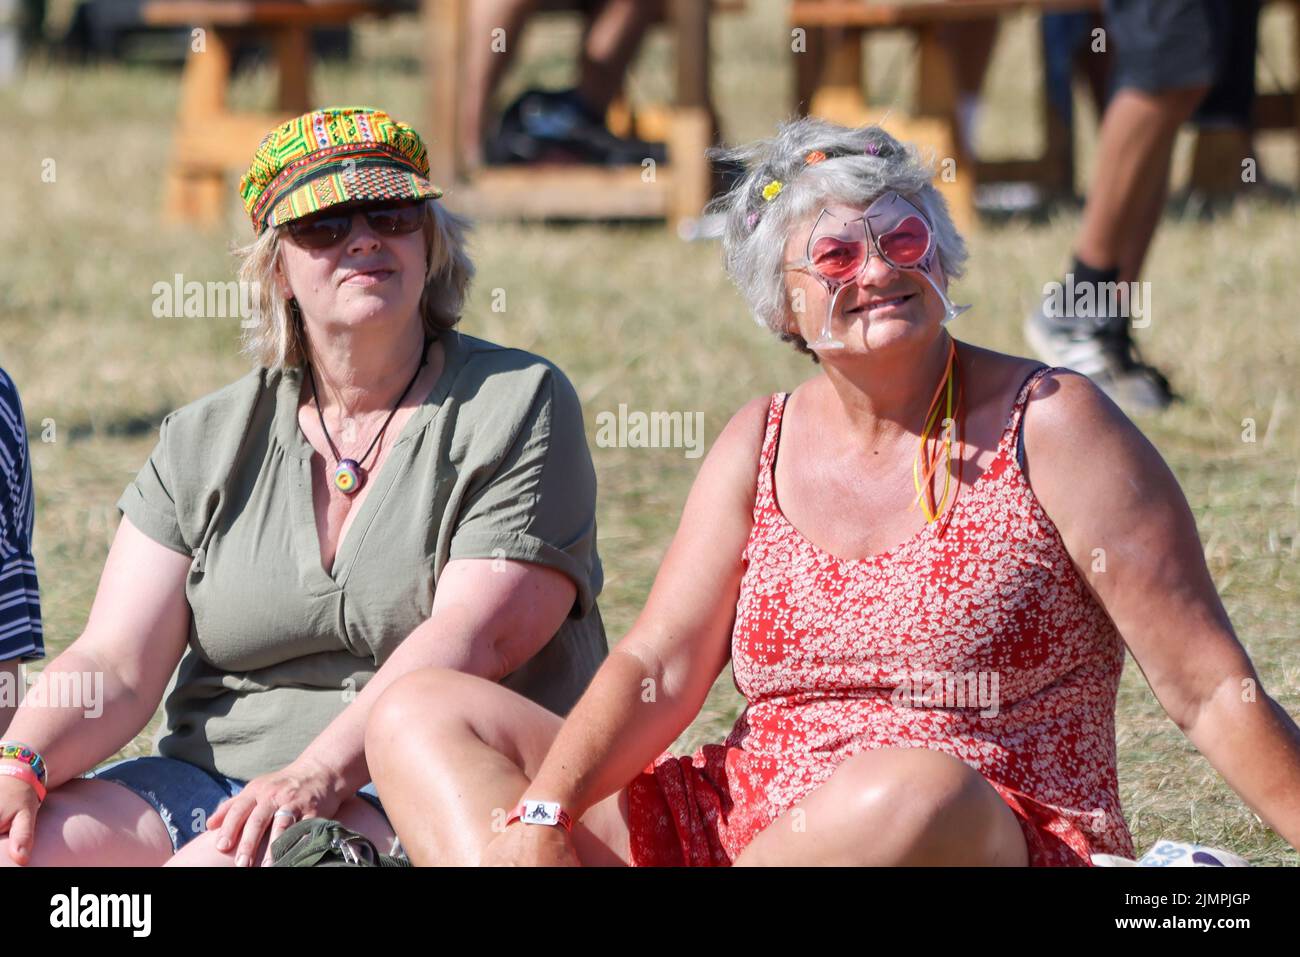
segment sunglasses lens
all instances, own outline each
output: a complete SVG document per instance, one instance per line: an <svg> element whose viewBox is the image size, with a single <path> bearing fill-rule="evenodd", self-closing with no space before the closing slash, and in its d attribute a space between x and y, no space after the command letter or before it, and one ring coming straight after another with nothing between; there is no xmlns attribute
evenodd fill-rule
<svg viewBox="0 0 1300 957"><path fill-rule="evenodd" d="M930 232L924 221L917 216L911 215L905 218L896 226L878 237L878 247L882 256L892 264L902 267L909 267L917 265L928 251L930 243Z"/></svg>
<svg viewBox="0 0 1300 957"><path fill-rule="evenodd" d="M400 235L415 232L423 225L425 210L423 202L411 202L375 209L367 212L367 221L375 231L387 235Z"/></svg>
<svg viewBox="0 0 1300 957"><path fill-rule="evenodd" d="M351 231L352 217L357 210L350 210L342 214L307 217L288 223L288 230L294 241L301 247L311 249L324 249L336 244L346 238ZM368 223L375 232L390 236L409 234L421 228L425 213L423 201L404 201L398 203L366 207L364 211Z"/></svg>
<svg viewBox="0 0 1300 957"><path fill-rule="evenodd" d="M295 243L304 248L313 249L327 248L341 240L350 230L350 218L346 216L307 217L288 223L288 230Z"/></svg>
<svg viewBox="0 0 1300 957"><path fill-rule="evenodd" d="M836 237L822 237L814 240L810 256L815 270L824 279L833 283L840 283L850 281L861 268L866 255L866 242Z"/></svg>

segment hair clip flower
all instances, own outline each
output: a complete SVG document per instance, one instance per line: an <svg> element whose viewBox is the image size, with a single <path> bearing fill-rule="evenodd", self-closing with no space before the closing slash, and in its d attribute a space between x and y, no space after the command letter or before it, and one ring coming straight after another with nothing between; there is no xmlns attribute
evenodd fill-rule
<svg viewBox="0 0 1300 957"><path fill-rule="evenodd" d="M878 156L880 153L880 147L878 143L873 142L867 145L867 152L874 156Z"/></svg>
<svg viewBox="0 0 1300 957"><path fill-rule="evenodd" d="M751 232L757 225L759 218L759 213L755 211L748 214L746 218L746 225Z"/></svg>
<svg viewBox="0 0 1300 957"><path fill-rule="evenodd" d="M827 157L826 153L820 150L813 150L806 155L804 159L806 165L813 165L825 161Z"/></svg>
<svg viewBox="0 0 1300 957"><path fill-rule="evenodd" d="M783 188L783 183L778 180L774 179L766 185L762 191L762 195L765 201L769 202L775 198L780 193Z"/></svg>

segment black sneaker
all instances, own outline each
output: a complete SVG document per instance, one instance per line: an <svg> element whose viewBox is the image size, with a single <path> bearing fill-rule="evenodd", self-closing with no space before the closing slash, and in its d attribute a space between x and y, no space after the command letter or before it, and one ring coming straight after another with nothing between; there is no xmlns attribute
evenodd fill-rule
<svg viewBox="0 0 1300 957"><path fill-rule="evenodd" d="M1055 366L1066 367L1089 377L1113 400L1128 412L1149 412L1162 410L1181 398L1174 394L1165 376L1154 367L1144 362L1126 317L1107 318L1101 323L1087 317L1060 319L1048 316L1042 304L1028 315L1023 329L1026 340L1041 360Z"/></svg>
<svg viewBox="0 0 1300 957"><path fill-rule="evenodd" d="M603 117L593 113L573 90L553 91L530 89L522 94L503 112L496 130L485 139L484 150L485 162L496 165L517 163L572 162L606 165L638 165L648 158L660 163L666 162L666 149L663 143L617 137L605 127Z"/></svg>

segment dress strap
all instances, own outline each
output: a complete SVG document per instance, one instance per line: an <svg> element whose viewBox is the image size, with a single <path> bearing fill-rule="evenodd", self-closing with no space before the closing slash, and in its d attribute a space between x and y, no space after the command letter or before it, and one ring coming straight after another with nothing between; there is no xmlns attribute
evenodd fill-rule
<svg viewBox="0 0 1300 957"><path fill-rule="evenodd" d="M781 418L785 411L785 401L790 397L790 393L772 393L772 399L767 408L767 427L763 434L763 448L758 457L758 481L754 493L754 527L758 528L759 520L776 506L776 495L773 488L772 468L776 462L776 448L781 442Z"/></svg>
<svg viewBox="0 0 1300 957"><path fill-rule="evenodd" d="M1000 442L1000 448L1010 448L1014 441L1015 447L1015 455L1023 471L1023 433L1020 427L1029 396L1038 382L1047 373L1059 370L1054 366L1041 366L1028 376L1018 391L1011 414Z"/></svg>
<svg viewBox="0 0 1300 957"><path fill-rule="evenodd" d="M747 566L756 539L763 534L776 509L774 490L773 470L779 438L781 423L788 393L774 393L770 399L764 439L759 459L755 498L752 512L753 524L740 558Z"/></svg>
<svg viewBox="0 0 1300 957"><path fill-rule="evenodd" d="M773 489L774 483L773 472L779 441L784 409L790 393L774 393L771 398L767 418L765 434L759 461L754 512L756 521L762 510L773 507L775 503Z"/></svg>

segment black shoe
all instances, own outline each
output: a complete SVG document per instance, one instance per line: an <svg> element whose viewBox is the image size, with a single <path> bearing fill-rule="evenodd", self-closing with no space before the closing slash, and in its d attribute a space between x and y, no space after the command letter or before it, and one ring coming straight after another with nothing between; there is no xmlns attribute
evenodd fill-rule
<svg viewBox="0 0 1300 957"><path fill-rule="evenodd" d="M660 164L666 160L666 149L662 143L617 137L605 127L603 118L589 109L573 90L551 91L532 89L522 94L503 113L496 131L487 138L484 145L485 161L490 164L553 162L574 162L604 165L638 165L648 158Z"/></svg>

